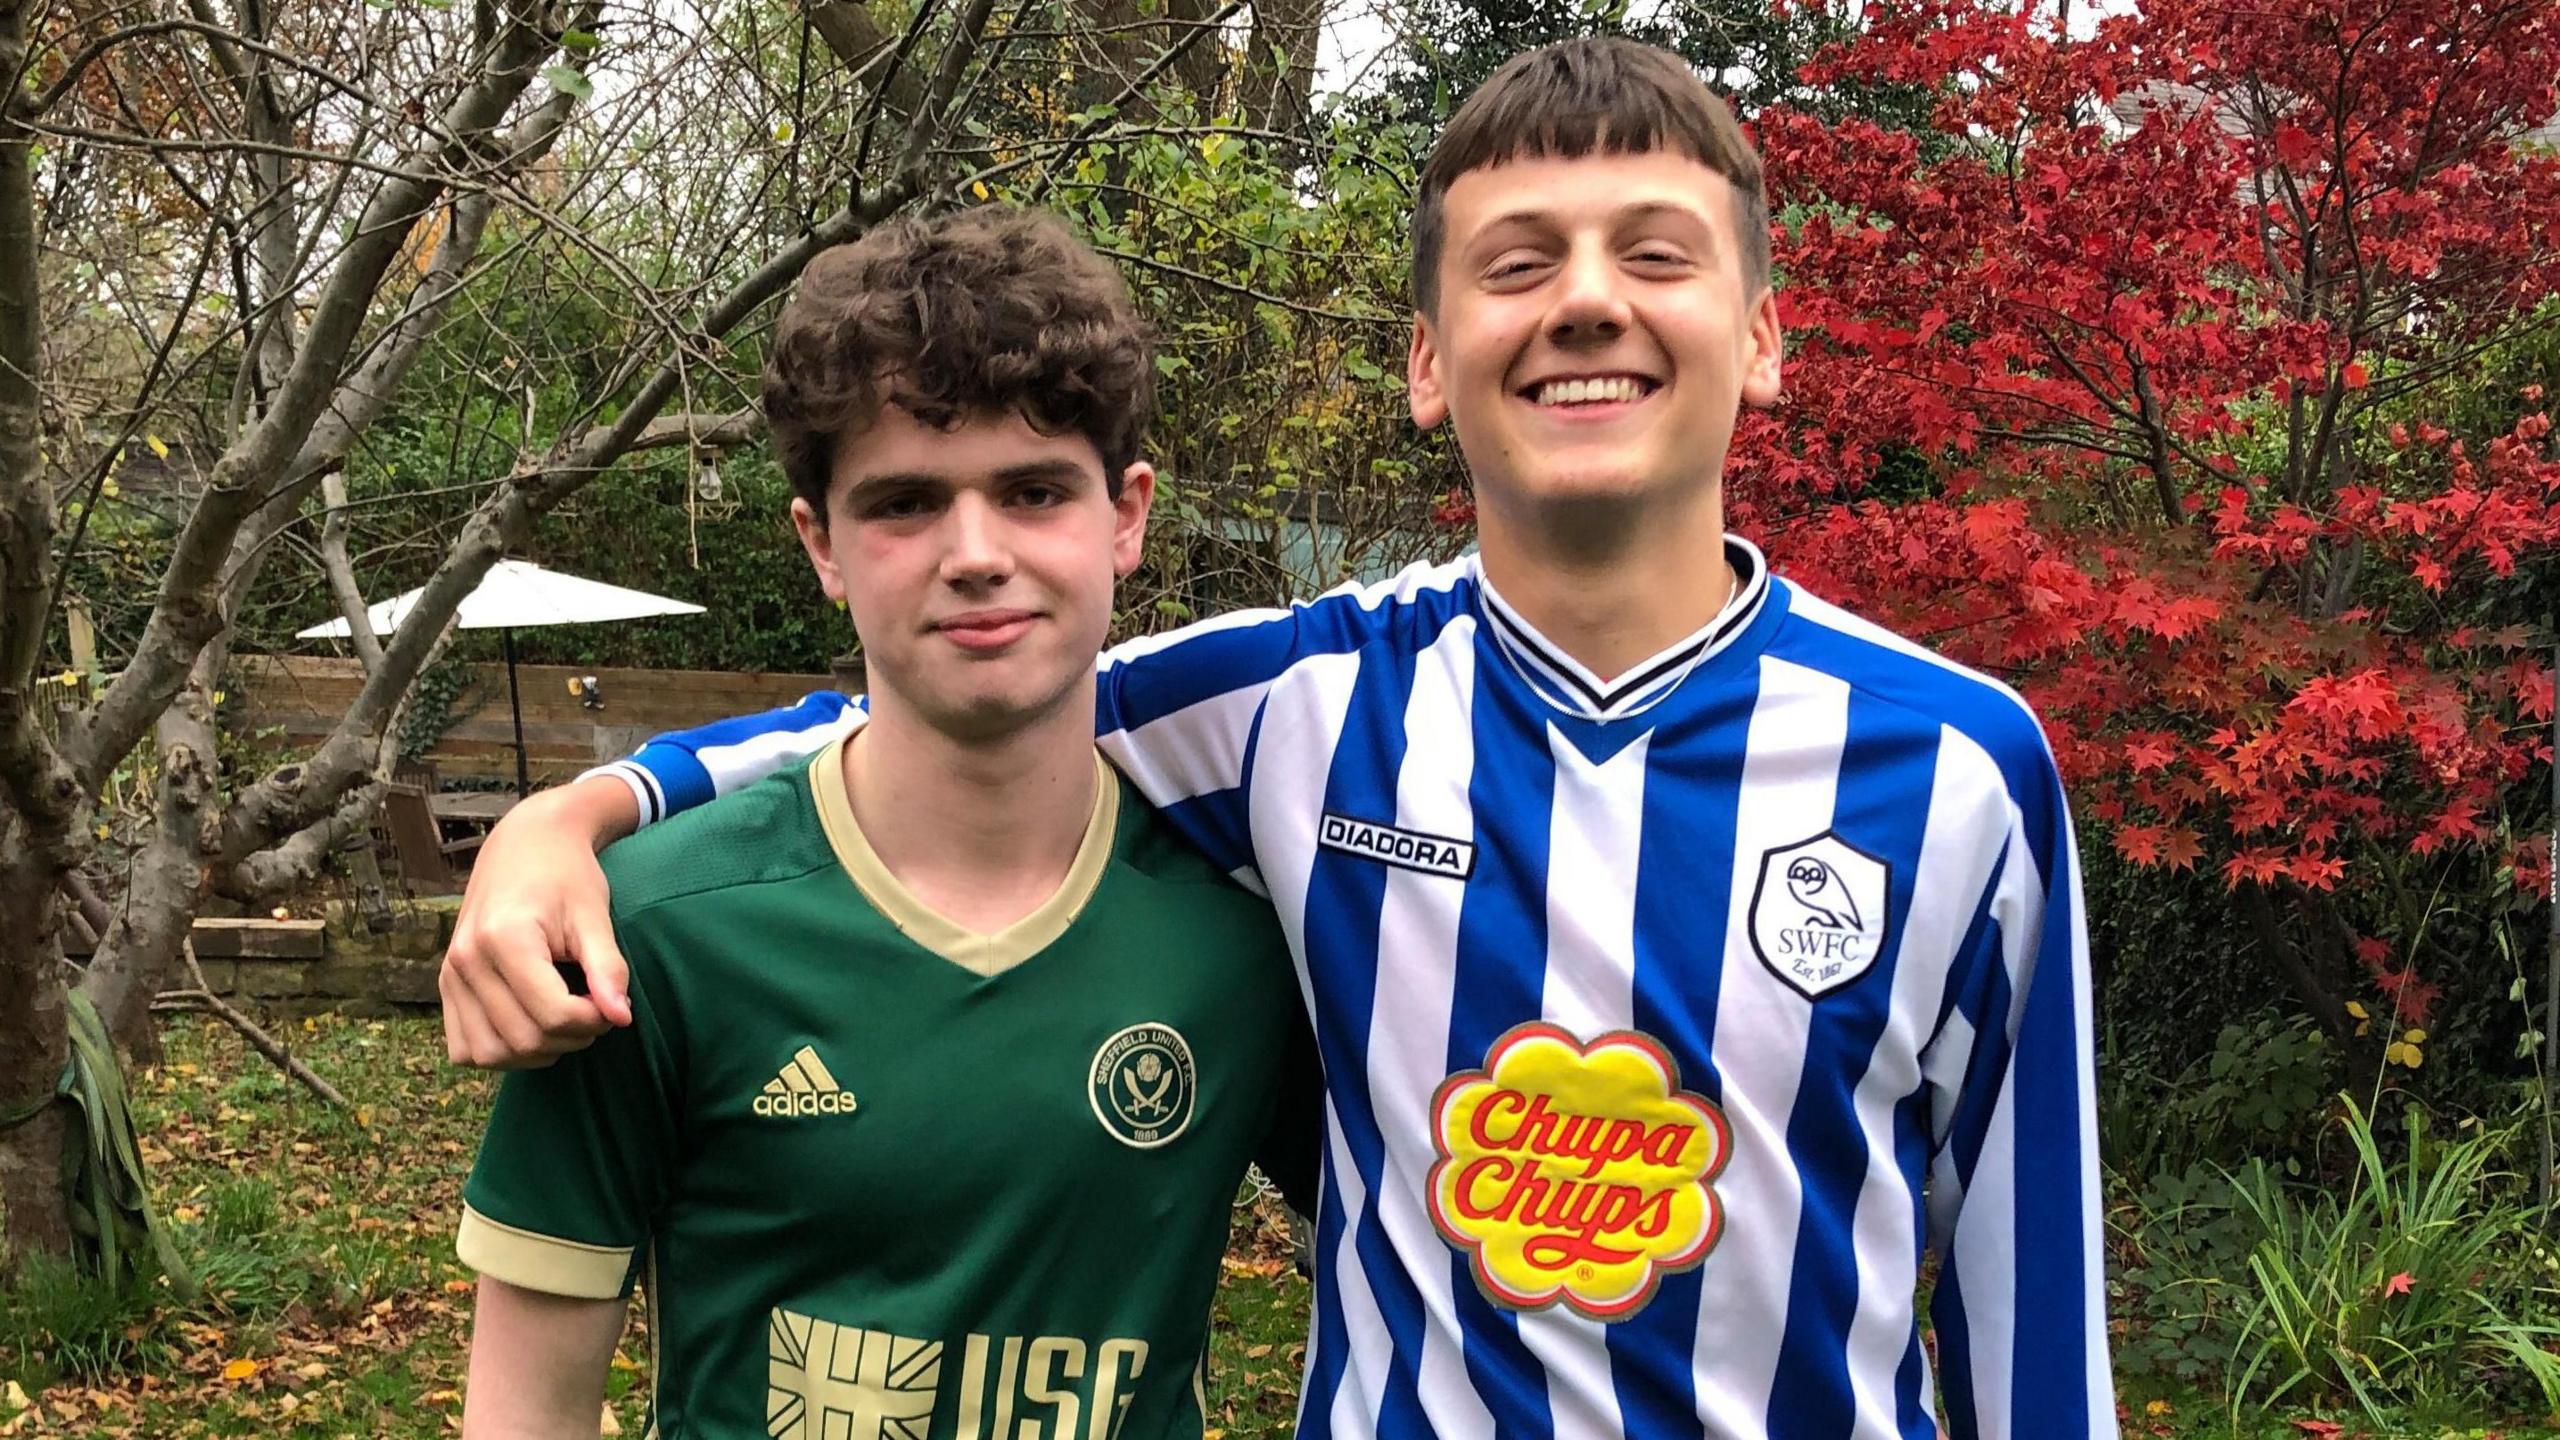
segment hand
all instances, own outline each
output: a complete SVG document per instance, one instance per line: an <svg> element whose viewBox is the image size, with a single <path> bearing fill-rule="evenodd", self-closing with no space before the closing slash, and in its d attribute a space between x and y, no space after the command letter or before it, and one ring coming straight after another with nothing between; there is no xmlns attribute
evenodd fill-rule
<svg viewBox="0 0 2560 1440"><path fill-rule="evenodd" d="M602 845L637 828L637 806L626 787L611 777L595 777L527 799L495 826L478 854L439 977L448 1056L454 1063L501 1069L538 1067L584 1047L609 1029L629 1023L628 970L611 931L608 885L595 856ZM583 978L582 994L572 989L572 977Z"/></svg>

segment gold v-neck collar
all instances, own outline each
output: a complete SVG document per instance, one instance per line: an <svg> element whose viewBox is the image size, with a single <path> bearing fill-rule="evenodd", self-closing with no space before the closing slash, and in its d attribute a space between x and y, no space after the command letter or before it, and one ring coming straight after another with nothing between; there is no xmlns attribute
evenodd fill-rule
<svg viewBox="0 0 2560 1440"><path fill-rule="evenodd" d="M968 929L930 908L890 872L862 831L853 814L845 782L844 757L852 734L836 739L818 753L806 772L821 825L842 867L867 900L914 942L950 963L981 977L999 976L1047 948L1069 928L1094 893L1108 863L1115 836L1118 799L1117 775L1095 754L1097 781L1092 812L1072 865L1056 891L1030 913L996 933L984 934Z"/></svg>

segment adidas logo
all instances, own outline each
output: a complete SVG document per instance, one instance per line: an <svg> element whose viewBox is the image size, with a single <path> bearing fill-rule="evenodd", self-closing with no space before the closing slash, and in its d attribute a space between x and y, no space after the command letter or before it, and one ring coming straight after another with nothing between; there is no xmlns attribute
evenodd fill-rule
<svg viewBox="0 0 2560 1440"><path fill-rule="evenodd" d="M794 1116L848 1114L856 1111L856 1096L842 1088L811 1046L803 1045L781 1069L775 1080L768 1081L753 1102L753 1112L760 1116Z"/></svg>

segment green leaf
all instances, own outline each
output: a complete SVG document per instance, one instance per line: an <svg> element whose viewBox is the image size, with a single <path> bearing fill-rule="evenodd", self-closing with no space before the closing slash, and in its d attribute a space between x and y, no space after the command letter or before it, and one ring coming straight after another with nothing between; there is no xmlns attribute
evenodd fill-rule
<svg viewBox="0 0 2560 1440"><path fill-rule="evenodd" d="M564 49L581 54L592 53L600 44L600 37L589 31L572 28L562 31L560 42Z"/></svg>
<svg viewBox="0 0 2560 1440"><path fill-rule="evenodd" d="M541 76L557 90L581 101L592 98L594 91L593 84L581 70L567 65L557 65L544 68Z"/></svg>

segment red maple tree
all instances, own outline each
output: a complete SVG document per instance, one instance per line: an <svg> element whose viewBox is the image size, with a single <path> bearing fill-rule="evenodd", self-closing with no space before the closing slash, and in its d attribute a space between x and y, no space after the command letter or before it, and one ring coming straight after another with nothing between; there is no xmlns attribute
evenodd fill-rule
<svg viewBox="0 0 2560 1440"><path fill-rule="evenodd" d="M1815 60L1806 82L1931 82L1942 97L1924 134L1771 109L1754 120L1780 216L1774 240L1790 346L1789 403L1744 416L1729 480L1736 527L1763 537L1782 570L2020 686L2044 716L2091 833L2136 865L2217 871L2262 949L2333 1032L2353 1034L2346 1001L2368 985L2422 1024L2453 956L2429 919L2449 903L2515 911L2551 886L2530 771L2548 765L2552 688L2526 621L2519 567L2560 554L2560 473L2540 385L2483 380L2560 311L2560 157L2532 130L2560 115L2560 0L2323 0L2254 7L2159 0L2066 37L2040 9L1968 0L1918 0L1872 12L1862 35Z"/></svg>

